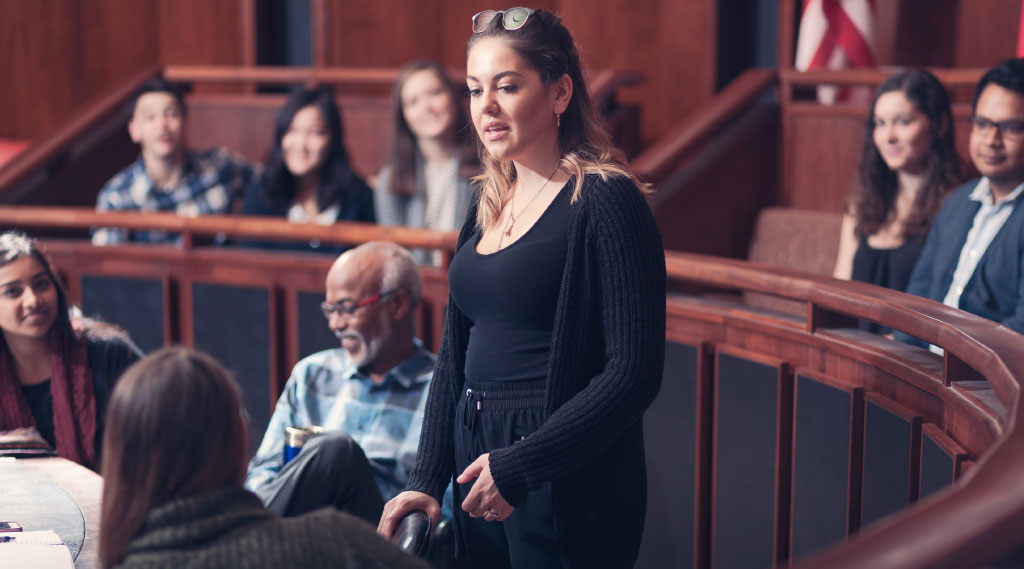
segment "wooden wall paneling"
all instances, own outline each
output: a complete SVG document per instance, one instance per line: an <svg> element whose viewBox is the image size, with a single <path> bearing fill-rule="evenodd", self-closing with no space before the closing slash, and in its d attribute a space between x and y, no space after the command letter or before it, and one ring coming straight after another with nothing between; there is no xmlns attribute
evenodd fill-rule
<svg viewBox="0 0 1024 569"><path fill-rule="evenodd" d="M248 48L243 49L243 43L250 32L241 30L244 20L243 4L253 0L220 0L213 2L206 0L158 0L157 5L158 30L154 30L158 36L160 61L163 65L180 64L242 65L253 55ZM236 92L242 90L242 86L204 84L196 87L195 91L214 92Z"/></svg>
<svg viewBox="0 0 1024 569"><path fill-rule="evenodd" d="M920 498L923 499L929 495L953 484L959 475L962 462L968 459L967 452L943 432L937 425L930 423L923 424L920 475Z"/></svg>
<svg viewBox="0 0 1024 569"><path fill-rule="evenodd" d="M795 103L790 105L791 113L791 136L787 142L792 148L791 184L788 194L783 196L782 205L799 208L835 211L842 211L846 200L856 187L856 170L863 142L863 124L865 112L863 108L807 106Z"/></svg>
<svg viewBox="0 0 1024 569"><path fill-rule="evenodd" d="M725 346L719 346L716 363L714 396L713 491L711 542L711 566L719 569L772 566L788 558L791 468L793 377L789 364L780 360Z"/></svg>
<svg viewBox="0 0 1024 569"><path fill-rule="evenodd" d="M672 0L653 0L639 4L625 0L548 0L531 5L561 14L567 26L581 46L584 64L589 69L614 69L639 71L648 79L641 85L624 89L619 98L623 103L641 105L643 140L651 141L713 95L716 47L714 1L680 2ZM399 0L388 0L359 4L337 0L325 0L327 7L326 65L347 66L397 67L413 59L429 58L438 60L444 67L465 69L465 44L471 34L470 19L475 12L496 7L483 0L425 1L412 8Z"/></svg>
<svg viewBox="0 0 1024 569"><path fill-rule="evenodd" d="M400 0L379 0L374 2L354 3L343 0L327 0L326 5L326 16L329 23L326 29L326 59L323 64L329 66L358 67L397 67L412 59L424 57L437 58L439 41L464 42L470 33L467 14L465 31L460 35L442 37L438 24L441 19L456 17L458 13L458 5L448 5L436 0L419 1L414 7Z"/></svg>
<svg viewBox="0 0 1024 569"><path fill-rule="evenodd" d="M72 2L67 4L79 6L79 20L75 24L78 36L76 52L70 55L76 64L73 74L76 84L75 107L79 106L88 98L107 89L138 71L159 61L159 52L154 28L162 23L157 18L156 5L152 2L139 2L131 0L91 0L84 2Z"/></svg>
<svg viewBox="0 0 1024 569"><path fill-rule="evenodd" d="M0 69L0 133L0 137L31 139L51 131L70 117L77 107L107 87L156 62L158 53L151 27L154 23L154 11L150 3L127 0L92 0L88 2L24 2L5 0L0 19L0 53L4 54L4 64Z"/></svg>
<svg viewBox="0 0 1024 569"><path fill-rule="evenodd" d="M311 22L311 47L312 65L315 67L322 67L327 65L328 57L328 42L331 35L330 30L331 21L328 11L328 0L310 0L311 4L310 14Z"/></svg>
<svg viewBox="0 0 1024 569"><path fill-rule="evenodd" d="M863 388L852 388L843 381L799 367L796 372L792 493L791 544L792 559L796 560L803 556L846 539L847 534L857 528L860 514L860 481L863 426Z"/></svg>
<svg viewBox="0 0 1024 569"><path fill-rule="evenodd" d="M777 177L779 159L777 141L779 129L777 109L771 104L752 108L726 128L696 155L685 161L679 168L657 184L651 202L665 247L670 250L690 251L735 258L745 258L748 252L757 212L776 201L776 189L773 184Z"/></svg>
<svg viewBox="0 0 1024 569"><path fill-rule="evenodd" d="M863 481L862 508L862 525L866 526L892 513L902 509L918 499L922 417L917 413L883 396L869 392L865 398Z"/></svg>
<svg viewBox="0 0 1024 569"><path fill-rule="evenodd" d="M780 197L781 205L798 208L832 211L843 211L847 200L857 190L859 161L864 141L864 121L867 114L867 106L851 105L824 106L815 103L789 102L782 111L790 117L784 124L784 168L788 173L789 185L783 187ZM953 108L955 135L957 151L967 166L967 177L977 174L969 164L968 144L969 130L967 119L971 112L970 105L956 104Z"/></svg>
<svg viewBox="0 0 1024 569"><path fill-rule="evenodd" d="M777 59L777 68L792 68L794 64L794 59L797 29L796 20L803 4L798 0L779 0L779 7Z"/></svg>
<svg viewBox="0 0 1024 569"><path fill-rule="evenodd" d="M1015 56L1020 18L1021 0L987 0L983 2L966 2L958 0L943 0L937 4L952 4L956 13L949 21L953 23L954 29L952 34L954 47L953 60L946 65L952 67L991 67L1003 60ZM930 45L935 43L935 35L928 34L926 30L921 30L921 42ZM928 3L928 10L934 10L934 3ZM919 17L919 12L909 17Z"/></svg>
<svg viewBox="0 0 1024 569"><path fill-rule="evenodd" d="M693 345L667 341L665 369L658 397L644 415L645 442L647 461L648 487L659 489L657 495L651 494L648 501L644 535L637 564L639 568L682 567L706 567L707 549L702 537L707 535L706 512L701 487L706 481L703 470L710 472L704 439L710 440L710 432L702 425L708 411L704 403L710 404L711 370L709 345L703 344Z"/></svg>
<svg viewBox="0 0 1024 569"><path fill-rule="evenodd" d="M581 46L584 62L592 69L617 69L639 71L647 80L640 85L622 90L619 100L642 108L642 136L645 141L652 141L714 95L717 51L717 3L705 0L686 2L674 0L651 0L639 3L626 0L562 0L561 7L564 22Z"/></svg>
<svg viewBox="0 0 1024 569"><path fill-rule="evenodd" d="M0 53L4 54L4 64L0 69L3 79L0 83L5 86L0 93L0 136L29 139L49 130L56 124L56 116L63 116L73 108L73 63L68 56L74 52L76 40L74 25L80 8L72 3L6 2L3 7L3 16L0 20Z"/></svg>

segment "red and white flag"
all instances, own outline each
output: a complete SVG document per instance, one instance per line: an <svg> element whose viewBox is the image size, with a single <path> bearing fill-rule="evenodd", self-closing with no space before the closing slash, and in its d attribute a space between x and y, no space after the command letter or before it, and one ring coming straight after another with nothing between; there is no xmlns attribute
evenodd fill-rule
<svg viewBox="0 0 1024 569"><path fill-rule="evenodd" d="M795 69L802 71L817 69L837 69L875 66L874 41L875 20L876 16L875 0L804 0L800 23L795 62ZM821 103L830 104L838 98L848 100L853 98L853 90L846 89L839 93L833 88L820 88L818 96Z"/></svg>
<svg viewBox="0 0 1024 569"><path fill-rule="evenodd" d="M1016 51L1016 56L1019 58L1024 57L1024 4L1022 4L1020 20L1018 34L1018 39Z"/></svg>

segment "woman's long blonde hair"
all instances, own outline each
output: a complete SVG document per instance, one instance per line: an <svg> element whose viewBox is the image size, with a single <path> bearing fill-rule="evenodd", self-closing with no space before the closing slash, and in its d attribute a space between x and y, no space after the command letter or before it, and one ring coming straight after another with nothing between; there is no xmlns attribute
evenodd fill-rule
<svg viewBox="0 0 1024 569"><path fill-rule="evenodd" d="M472 35L467 45L467 54L479 40L489 37L500 37L521 57L537 70L544 85L550 86L567 74L572 81L573 93L565 111L560 118L558 141L562 157L555 175L574 176L575 180L572 203L580 199L585 174L596 174L605 180L616 175L629 178L645 193L650 192L650 185L640 180L630 171L624 154L614 146L594 106L582 71L578 49L570 33L562 24L560 18L544 10L537 10L531 14L523 27L515 30L504 29L499 16L493 19L485 30ZM481 195L477 213L477 225L483 230L493 227L511 198L516 172L512 161L503 161L493 158L481 143L479 149L484 172L473 179L481 186Z"/></svg>

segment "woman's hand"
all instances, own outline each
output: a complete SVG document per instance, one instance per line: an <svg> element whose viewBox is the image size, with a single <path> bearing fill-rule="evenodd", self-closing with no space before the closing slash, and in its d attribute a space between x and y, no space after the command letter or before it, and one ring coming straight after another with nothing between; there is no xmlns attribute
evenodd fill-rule
<svg viewBox="0 0 1024 569"><path fill-rule="evenodd" d="M489 469L489 453L485 453L468 466L456 480L459 484L466 484L474 478L478 478L460 507L472 517L482 517L486 521L496 521L503 522L509 517L514 509L501 495L494 482Z"/></svg>
<svg viewBox="0 0 1024 569"><path fill-rule="evenodd" d="M376 533L387 539L391 538L398 524L406 515L415 510L422 510L431 518L431 534L439 522L441 511L439 503L430 495L416 491L403 491L386 503Z"/></svg>

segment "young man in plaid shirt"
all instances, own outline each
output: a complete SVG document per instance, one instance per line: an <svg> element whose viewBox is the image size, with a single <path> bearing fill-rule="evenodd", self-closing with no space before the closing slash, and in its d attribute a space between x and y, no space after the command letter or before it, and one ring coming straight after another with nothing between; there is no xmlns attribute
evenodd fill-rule
<svg viewBox="0 0 1024 569"><path fill-rule="evenodd" d="M124 169L105 184L97 197L97 210L173 211L184 217L192 217L203 214L222 214L230 212L234 201L254 179L254 168L243 159L221 147L203 152L188 151L184 145L184 124L186 109L181 93L172 85L161 79L155 79L148 82L137 92L133 101L128 129L131 139L140 146L140 155L136 162ZM96 246L129 242L175 243L179 236L162 231L134 231L112 228L100 228L93 231L92 240Z"/></svg>

